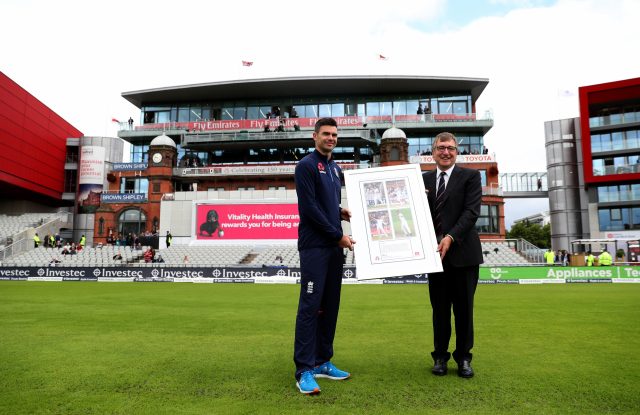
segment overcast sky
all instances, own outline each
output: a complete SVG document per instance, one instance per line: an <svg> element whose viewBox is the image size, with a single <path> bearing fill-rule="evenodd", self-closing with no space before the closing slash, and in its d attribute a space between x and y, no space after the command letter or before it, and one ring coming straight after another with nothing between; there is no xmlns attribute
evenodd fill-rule
<svg viewBox="0 0 640 415"><path fill-rule="evenodd" d="M544 121L578 116L578 87L640 76L640 56L637 43L640 38L640 0L389 0L259 1L137 1L1 0L0 9L4 21L0 27L0 70L87 135L115 136L117 129L111 118L139 120L139 110L121 97L121 92L153 88L249 78L318 75L391 75L456 76L489 79L489 84L476 104L479 117L490 111L495 125L485 138L486 147L496 154L501 172L545 171ZM546 199L508 203L507 223L518 217L548 209ZM241 60L254 61L253 67L242 67ZM381 54L389 58L384 61L377 58Z"/></svg>

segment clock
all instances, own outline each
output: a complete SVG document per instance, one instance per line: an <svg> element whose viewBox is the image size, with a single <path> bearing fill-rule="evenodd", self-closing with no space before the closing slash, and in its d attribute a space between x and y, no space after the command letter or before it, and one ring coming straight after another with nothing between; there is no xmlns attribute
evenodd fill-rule
<svg viewBox="0 0 640 415"><path fill-rule="evenodd" d="M162 160L162 154L160 153L154 153L152 157L153 162L157 164L161 162Z"/></svg>

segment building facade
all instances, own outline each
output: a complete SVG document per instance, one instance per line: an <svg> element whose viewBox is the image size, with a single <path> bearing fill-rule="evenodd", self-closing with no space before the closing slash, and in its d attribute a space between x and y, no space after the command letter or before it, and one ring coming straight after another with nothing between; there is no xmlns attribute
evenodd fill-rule
<svg viewBox="0 0 640 415"><path fill-rule="evenodd" d="M65 166L66 162L78 162L73 159L73 153L68 155L66 145L68 137L81 137L82 133L27 91L0 71L0 140L3 150L0 154L0 195L0 211L7 212L14 208L21 213L36 209L44 210L38 206L72 206L73 202L63 200L63 193L72 187L75 194L75 183L66 173Z"/></svg>
<svg viewBox="0 0 640 415"><path fill-rule="evenodd" d="M640 239L640 78L629 79L579 88L580 118L551 121L545 123L549 193L553 249L569 249L571 241L577 239Z"/></svg>
<svg viewBox="0 0 640 415"><path fill-rule="evenodd" d="M121 95L142 110L139 123L121 125L119 137L131 143L130 163L116 164L108 173L108 188L96 213L95 242L104 242L109 234L161 232L170 229L176 239L189 237L166 221L172 222L161 210L162 202L174 199L256 199L291 193L295 188L293 177L296 161L313 150L312 132L315 122L322 117L334 117L339 124L340 138L333 155L343 169L365 168L404 162L419 163L425 171L436 167L430 153L432 139L443 130L454 133L460 141L459 162L481 171L484 191L481 217L477 225L484 239L504 237L504 207L498 184L497 162L484 146L484 136L494 123L490 118L476 116L475 103L488 83L486 79L417 77L353 77L305 77L234 81L126 92ZM402 129L407 139L390 146L381 146L383 133L392 128Z"/></svg>

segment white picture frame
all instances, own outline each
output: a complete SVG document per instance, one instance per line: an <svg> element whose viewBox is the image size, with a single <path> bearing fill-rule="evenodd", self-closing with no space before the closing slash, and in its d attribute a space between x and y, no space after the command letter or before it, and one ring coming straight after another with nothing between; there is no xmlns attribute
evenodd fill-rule
<svg viewBox="0 0 640 415"><path fill-rule="evenodd" d="M347 200L352 217L350 221L352 236L355 241L354 252L357 280L376 279L428 273L442 272L442 263L437 248L437 243L421 171L418 164L400 165L366 169L349 170L344 172Z"/></svg>

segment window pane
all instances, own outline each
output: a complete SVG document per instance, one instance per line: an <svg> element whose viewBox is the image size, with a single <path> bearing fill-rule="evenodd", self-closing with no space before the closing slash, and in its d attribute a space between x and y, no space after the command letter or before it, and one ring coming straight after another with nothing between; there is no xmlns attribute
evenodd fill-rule
<svg viewBox="0 0 640 415"><path fill-rule="evenodd" d="M254 119L252 120L263 118L265 118L260 115L260 111L259 107L248 107L247 110L247 119Z"/></svg>
<svg viewBox="0 0 640 415"><path fill-rule="evenodd" d="M331 111L332 117L344 117L345 105L342 103L331 104Z"/></svg>
<svg viewBox="0 0 640 415"><path fill-rule="evenodd" d="M320 104L319 107L319 116L322 117L331 117L331 105L329 104Z"/></svg>
<svg viewBox="0 0 640 415"><path fill-rule="evenodd" d="M379 116L380 114L379 107L379 103L377 102L369 102L367 103L366 104L366 115L369 116Z"/></svg>
<svg viewBox="0 0 640 415"><path fill-rule="evenodd" d="M232 120L233 118L233 108L231 107L224 107L223 109L222 107L222 112L221 117L222 115L222 120Z"/></svg>
<svg viewBox="0 0 640 415"><path fill-rule="evenodd" d="M397 101L393 103L394 107L393 111L394 115L407 115L407 103L403 101Z"/></svg>
<svg viewBox="0 0 640 415"><path fill-rule="evenodd" d="M189 120L189 116L190 112L189 108L181 107L178 110L178 122L188 122Z"/></svg>
<svg viewBox="0 0 640 415"><path fill-rule="evenodd" d="M438 102L438 113L441 114L452 114L453 112L453 104L450 102Z"/></svg>
<svg viewBox="0 0 640 415"><path fill-rule="evenodd" d="M392 114L392 103L390 102L380 102L380 115L383 116L391 116Z"/></svg>
<svg viewBox="0 0 640 415"><path fill-rule="evenodd" d="M200 107L191 107L190 112L190 121L192 121L193 122L202 120L202 108Z"/></svg>

